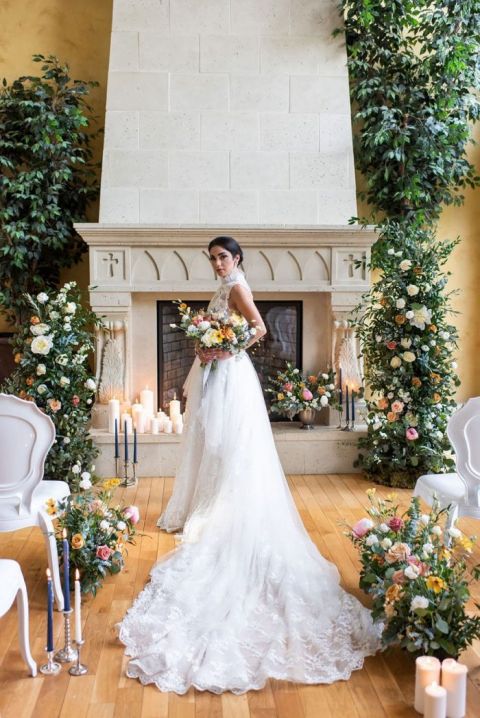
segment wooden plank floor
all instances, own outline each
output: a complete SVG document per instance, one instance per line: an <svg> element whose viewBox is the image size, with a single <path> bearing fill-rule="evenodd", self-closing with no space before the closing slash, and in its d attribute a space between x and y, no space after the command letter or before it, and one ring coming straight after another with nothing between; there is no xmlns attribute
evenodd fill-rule
<svg viewBox="0 0 480 718"><path fill-rule="evenodd" d="M220 696L191 690L184 696L162 693L152 686L143 687L136 681L125 677L125 659L122 646L116 639L115 626L147 580L150 569L155 560L174 547L173 537L157 530L155 523L172 490L172 479L141 479L137 487L117 491L119 500L139 505L142 518L139 530L145 534L129 552L126 570L118 576L109 578L96 597L86 599L83 608L86 642L81 656L90 671L83 677L70 677L65 669L56 677L29 677L18 651L15 607L0 619L0 718L117 718L252 718L359 718L368 714L370 718L413 718L414 665L411 658L397 650L366 659L363 670L354 672L350 680L329 685L309 686L271 680L263 690L237 696L227 693ZM357 475L290 476L289 482L302 519L319 550L339 567L344 587L365 602L365 597L358 587L358 564L355 550L342 533L341 520L352 522L364 515L365 493L368 484ZM39 664L43 659L46 628L44 577L46 561L43 539L38 529L0 534L0 557L19 560L24 573L30 597L32 654ZM461 657L470 667L468 687L468 718L480 716L480 641ZM480 533L478 522L462 520L459 525L468 533ZM56 643L60 643L62 616L55 614ZM410 492L398 491L402 504L408 504ZM480 562L480 551L477 547L471 562ZM474 588L474 599L480 602L479 586ZM377 486L378 493L385 495L388 491Z"/></svg>

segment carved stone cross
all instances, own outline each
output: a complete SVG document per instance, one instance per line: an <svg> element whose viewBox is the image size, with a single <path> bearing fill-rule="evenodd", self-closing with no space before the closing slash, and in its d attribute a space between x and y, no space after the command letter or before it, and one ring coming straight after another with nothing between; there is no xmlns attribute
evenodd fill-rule
<svg viewBox="0 0 480 718"><path fill-rule="evenodd" d="M103 258L102 262L109 262L108 268L107 269L107 273L108 271L110 277L113 278L114 276L114 266L119 263L119 259L114 257L113 253L109 252L108 257Z"/></svg>
<svg viewBox="0 0 480 718"><path fill-rule="evenodd" d="M353 279L354 275L354 268L355 258L353 254L349 254L348 257L343 260L344 262L348 262L349 263L348 268L348 277Z"/></svg>

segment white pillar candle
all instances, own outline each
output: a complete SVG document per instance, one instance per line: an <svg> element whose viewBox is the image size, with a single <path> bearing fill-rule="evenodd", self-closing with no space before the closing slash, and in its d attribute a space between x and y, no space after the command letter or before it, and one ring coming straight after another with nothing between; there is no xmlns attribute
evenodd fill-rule
<svg viewBox="0 0 480 718"><path fill-rule="evenodd" d="M163 431L166 433L172 433L173 426L173 422L171 420L167 419L163 424Z"/></svg>
<svg viewBox="0 0 480 718"><path fill-rule="evenodd" d="M449 658L442 661L442 686L447 690L447 718L463 718L466 714L466 692L468 668L463 664L458 663L455 659Z"/></svg>
<svg viewBox="0 0 480 718"><path fill-rule="evenodd" d="M183 422L180 418L173 421L173 429L174 433L178 434L182 434L183 430Z"/></svg>
<svg viewBox="0 0 480 718"><path fill-rule="evenodd" d="M145 416L154 416L154 396L153 391L146 386L140 393L140 403L142 404Z"/></svg>
<svg viewBox="0 0 480 718"><path fill-rule="evenodd" d="M151 433L154 434L158 434L160 430L160 420L157 418L152 418L151 421Z"/></svg>
<svg viewBox="0 0 480 718"><path fill-rule="evenodd" d="M151 424L153 417L148 415L147 414L146 416L144 412L144 428L145 433L151 433Z"/></svg>
<svg viewBox="0 0 480 718"><path fill-rule="evenodd" d="M434 682L424 688L424 718L446 718L447 694L446 689Z"/></svg>
<svg viewBox="0 0 480 718"><path fill-rule="evenodd" d="M419 713L423 713L424 707L424 691L426 686L435 682L439 685L440 679L440 670L441 666L440 662L437 658L430 656L421 656L416 659L415 694L414 708Z"/></svg>
<svg viewBox="0 0 480 718"><path fill-rule="evenodd" d="M127 413L123 413L121 417L120 428L120 432L124 434L125 428L125 423L127 430L127 434L131 434L133 431L133 424L131 415Z"/></svg>
<svg viewBox="0 0 480 718"><path fill-rule="evenodd" d="M143 404L136 402L132 406L132 415L133 425L135 429L136 427L138 433L145 433L145 418Z"/></svg>
<svg viewBox="0 0 480 718"><path fill-rule="evenodd" d="M78 644L82 639L81 612L81 589L79 577L79 572L77 568L75 573L74 592L74 607L75 629L75 640Z"/></svg>
<svg viewBox="0 0 480 718"><path fill-rule="evenodd" d="M175 420L179 417L181 416L181 405L180 401L176 399L176 395L174 395L174 399L169 403L169 414L170 420L174 421Z"/></svg>
<svg viewBox="0 0 480 718"><path fill-rule="evenodd" d="M120 404L119 400L115 399L111 399L108 403L108 429L109 433L113 434L115 430L115 419L117 419L117 427L120 422Z"/></svg>

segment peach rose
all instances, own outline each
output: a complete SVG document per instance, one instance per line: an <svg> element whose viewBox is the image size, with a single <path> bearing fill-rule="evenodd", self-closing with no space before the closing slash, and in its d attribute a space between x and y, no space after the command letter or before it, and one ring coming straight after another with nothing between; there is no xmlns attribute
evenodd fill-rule
<svg viewBox="0 0 480 718"><path fill-rule="evenodd" d="M422 380L421 382L420 378L413 376L415 377L412 377L411 383L413 387L418 388L422 385Z"/></svg>
<svg viewBox="0 0 480 718"><path fill-rule="evenodd" d="M30 323L33 325L39 324L40 323L40 319L38 316L34 315L30 318Z"/></svg>
<svg viewBox="0 0 480 718"><path fill-rule="evenodd" d="M383 397L378 400L377 401L377 405L379 409L383 410L387 408L389 404L388 399L387 399L384 397Z"/></svg>
<svg viewBox="0 0 480 718"><path fill-rule="evenodd" d="M397 542L393 544L393 545L385 555L385 559L388 563L392 564L397 562L406 561L411 553L410 547L406 543Z"/></svg>
<svg viewBox="0 0 480 718"><path fill-rule="evenodd" d="M73 549L81 549L84 545L85 543L83 535L81 533L77 533L72 536L71 540L71 544Z"/></svg>
<svg viewBox="0 0 480 718"><path fill-rule="evenodd" d="M395 412L391 411L390 410L387 414L387 420L390 422L395 422L398 418L397 414Z"/></svg>
<svg viewBox="0 0 480 718"><path fill-rule="evenodd" d="M59 400L55 399L49 399L48 402L47 402L50 408L54 413L58 412L61 408L62 404Z"/></svg>
<svg viewBox="0 0 480 718"><path fill-rule="evenodd" d="M396 601L401 596L402 590L399 584L394 583L390 585L385 594L385 598L388 602L392 603Z"/></svg>
<svg viewBox="0 0 480 718"><path fill-rule="evenodd" d="M400 314L399 314L395 316L395 321L398 325L402 325L406 322L406 318L404 315Z"/></svg>

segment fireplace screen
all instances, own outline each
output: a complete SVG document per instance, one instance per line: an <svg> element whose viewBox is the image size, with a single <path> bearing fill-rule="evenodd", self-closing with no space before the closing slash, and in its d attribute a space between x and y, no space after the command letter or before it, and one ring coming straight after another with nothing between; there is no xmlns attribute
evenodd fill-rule
<svg viewBox="0 0 480 718"><path fill-rule="evenodd" d="M262 341L254 345L249 352L263 388L267 385L268 376L276 373L277 369L283 369L287 360L300 368L302 365L302 301L281 301L257 301L256 304L267 328L267 335ZM193 343L179 330L169 326L178 321L178 312L176 306L170 301L157 301L158 350L158 405L164 408L173 397L182 398L182 387L195 356ZM194 310L205 306L205 301L193 301L188 303ZM265 394L267 403L269 403L269 395Z"/></svg>

